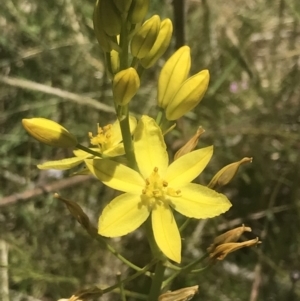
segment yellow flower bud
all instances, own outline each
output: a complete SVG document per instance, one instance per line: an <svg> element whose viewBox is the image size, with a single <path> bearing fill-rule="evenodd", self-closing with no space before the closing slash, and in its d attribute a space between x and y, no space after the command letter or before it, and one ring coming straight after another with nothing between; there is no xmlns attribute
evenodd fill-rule
<svg viewBox="0 0 300 301"><path fill-rule="evenodd" d="M100 19L102 22L103 29L106 34L110 36L116 36L120 34L122 25L122 21L120 13L114 4L112 0L97 0L100 1Z"/></svg>
<svg viewBox="0 0 300 301"><path fill-rule="evenodd" d="M251 158L246 157L241 160L237 162L232 163L228 165L227 165L217 172L208 185L208 187L213 189L218 186L219 187L226 185L231 181L237 172L240 166L241 165L245 163L252 162L252 158Z"/></svg>
<svg viewBox="0 0 300 301"><path fill-rule="evenodd" d="M130 9L128 13L128 21L133 24L136 24L142 22L147 13L149 6L149 0L132 0L132 3Z"/></svg>
<svg viewBox="0 0 300 301"><path fill-rule="evenodd" d="M169 120L175 120L181 117L188 112L197 106L202 99L207 89L209 81L209 74L208 70L204 70L186 80L180 87L168 105L166 109L166 118Z"/></svg>
<svg viewBox="0 0 300 301"><path fill-rule="evenodd" d="M119 54L116 50L112 50L110 53L111 69L113 70L111 70L113 74L113 75L117 73L120 69L120 65Z"/></svg>
<svg viewBox="0 0 300 301"><path fill-rule="evenodd" d="M190 49L188 46L183 46L176 51L166 62L163 67L160 73L158 81L158 97L157 95L158 102L158 106L165 109L177 91L180 86L186 79L188 75L191 66Z"/></svg>
<svg viewBox="0 0 300 301"><path fill-rule="evenodd" d="M126 13L128 12L132 3L132 0L113 0L116 7L117 7L121 14Z"/></svg>
<svg viewBox="0 0 300 301"><path fill-rule="evenodd" d="M117 43L112 37L108 36L104 30L104 29L103 23L102 25L100 2L101 4L102 0L97 0L96 4L95 5L93 17L93 21L95 34L99 44L104 52L110 52L112 49L119 50L120 48Z"/></svg>
<svg viewBox="0 0 300 301"><path fill-rule="evenodd" d="M140 84L140 80L138 75L135 69L131 67L129 68L121 71L116 74L113 80L113 93L115 102L119 105L123 106L129 103L129 102L136 93L139 88Z"/></svg>
<svg viewBox="0 0 300 301"><path fill-rule="evenodd" d="M164 19L161 23L159 32L155 42L153 46L146 56L140 60L142 66L147 69L148 68L152 67L157 61L165 52L169 46L171 39L173 28L172 21L169 19Z"/></svg>
<svg viewBox="0 0 300 301"><path fill-rule="evenodd" d="M78 144L76 137L73 135L66 129L59 124L51 120L46 119L42 118L32 118L30 119L23 119L22 122L23 126L28 133L37 140L43 143L51 146L67 148L70 147L74 147Z"/></svg>
<svg viewBox="0 0 300 301"><path fill-rule="evenodd" d="M153 46L158 35L160 27L160 18L157 14L151 17L151 18L144 22L144 23L134 35L131 41L131 52L133 56L138 58L140 59L145 57L149 52Z"/></svg>

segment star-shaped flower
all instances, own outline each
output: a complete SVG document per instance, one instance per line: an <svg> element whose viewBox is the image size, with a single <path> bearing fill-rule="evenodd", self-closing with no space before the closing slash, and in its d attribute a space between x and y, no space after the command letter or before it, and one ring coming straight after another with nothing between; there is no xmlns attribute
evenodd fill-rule
<svg viewBox="0 0 300 301"><path fill-rule="evenodd" d="M211 218L225 212L232 206L227 197L199 184L191 183L203 170L212 156L213 148L208 147L193 151L184 155L169 165L169 161L165 143L160 129L153 119L147 116L143 116L138 124L134 134L134 148L139 172L133 170L126 166L108 159L86 159L85 163L93 174L107 186L125 192L111 201L104 209L99 219L98 231L100 235L111 237L122 236L137 229L151 215L152 226L155 240L158 246L167 257L179 263L181 259L181 237L173 213L173 209L190 218Z"/></svg>
<svg viewBox="0 0 300 301"><path fill-rule="evenodd" d="M122 143L121 144L122 138L119 121L117 119L113 124L109 124L103 127L97 126L97 135L94 136L90 131L89 135L90 141L93 146L94 146L91 150L107 157L115 157L120 156L125 154L124 147ZM92 158L95 156L91 154L79 149L73 151L75 157L68 158L60 160L48 161L38 165L38 169L52 169L65 170L70 169L77 166L83 162L87 158ZM135 129L137 123L135 118L130 116L129 120L131 133L133 133ZM85 174L85 172L82 173Z"/></svg>

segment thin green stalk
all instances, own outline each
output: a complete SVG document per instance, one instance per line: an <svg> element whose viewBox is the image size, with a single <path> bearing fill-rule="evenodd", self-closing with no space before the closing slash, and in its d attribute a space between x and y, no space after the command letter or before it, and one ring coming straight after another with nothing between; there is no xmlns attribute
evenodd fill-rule
<svg viewBox="0 0 300 301"><path fill-rule="evenodd" d="M135 265L121 255L109 244L100 236L98 235L96 238L97 241L108 250L121 261L129 267L139 272L143 270L143 269ZM147 276L151 276L151 274L147 274Z"/></svg>
<svg viewBox="0 0 300 301"><path fill-rule="evenodd" d="M94 151L89 148L86 147L80 144L77 144L76 147L77 148L82 150L93 155L97 157L103 158L103 155L100 153Z"/></svg>
<svg viewBox="0 0 300 301"><path fill-rule="evenodd" d="M157 261L155 258L154 260L153 260L143 268L139 271L131 276L128 277L122 280L116 284L107 288L102 290L102 294L104 294L112 291L117 288L119 288L120 283L124 284L128 282L133 280L141 275L145 274ZM155 301L157 301L156 299Z"/></svg>
<svg viewBox="0 0 300 301"><path fill-rule="evenodd" d="M121 301L126 301L126 297L124 289L124 285L121 281L121 274L120 271L117 275L117 280L119 284L119 292L121 297Z"/></svg>
<svg viewBox="0 0 300 301"><path fill-rule="evenodd" d="M157 301L160 294L164 276L164 273L166 268L163 264L162 261L159 261L156 265L154 277L153 277L149 295L148 300L149 301Z"/></svg>
<svg viewBox="0 0 300 301"><path fill-rule="evenodd" d="M127 159L130 167L135 170L138 170L134 150L133 143L130 130L129 118L128 105L124 106L119 106L118 111L118 117L120 124L121 132L123 140L123 143Z"/></svg>
<svg viewBox="0 0 300 301"><path fill-rule="evenodd" d="M205 253L203 256L191 263L184 267L180 270L175 272L168 278L164 281L162 286L163 288L165 287L175 279L179 274L183 273L187 273L191 272L194 267L202 261L209 255Z"/></svg>
<svg viewBox="0 0 300 301"><path fill-rule="evenodd" d="M157 114L156 121L156 123L160 126L162 122L163 116L163 109L161 108L159 108L159 110Z"/></svg>
<svg viewBox="0 0 300 301"><path fill-rule="evenodd" d="M124 69L128 68L128 50L129 40L127 28L126 20L124 17L122 21L123 22L121 31L120 36L120 45L121 49L120 58L120 70L124 70Z"/></svg>

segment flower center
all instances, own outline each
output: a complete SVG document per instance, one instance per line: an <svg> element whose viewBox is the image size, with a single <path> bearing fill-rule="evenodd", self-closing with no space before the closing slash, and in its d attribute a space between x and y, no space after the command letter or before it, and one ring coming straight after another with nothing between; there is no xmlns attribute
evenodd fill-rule
<svg viewBox="0 0 300 301"><path fill-rule="evenodd" d="M90 131L89 134L90 142L91 144L99 147L101 153L102 151L102 153L106 150L112 147L112 139L113 135L112 126L113 125L109 124L103 127L103 128L98 125L100 124L97 124L97 134L95 137Z"/></svg>
<svg viewBox="0 0 300 301"><path fill-rule="evenodd" d="M167 196L177 197L181 195L181 191L168 187L168 183L160 177L157 166L155 167L149 178L148 177L145 181L146 183L145 187L142 192L142 200L144 204L148 206L152 209L158 204L162 204L166 205L170 204L171 200Z"/></svg>

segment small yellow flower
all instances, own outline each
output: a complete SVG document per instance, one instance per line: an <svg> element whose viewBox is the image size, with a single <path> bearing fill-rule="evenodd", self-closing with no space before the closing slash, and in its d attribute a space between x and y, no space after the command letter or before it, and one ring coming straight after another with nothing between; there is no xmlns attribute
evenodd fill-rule
<svg viewBox="0 0 300 301"><path fill-rule="evenodd" d="M97 135L93 136L93 134L89 133L91 144L96 147L91 148L92 151L98 152L103 155L109 157L114 157L123 155L125 153L123 145L121 142L122 138L119 122L118 120L111 124L107 125L102 128L98 125ZM93 155L82 150L78 149L73 151L75 157L68 158L60 160L50 161L45 162L36 166L40 169L52 169L65 170L70 169L77 166L82 163L85 159L94 157ZM136 127L136 119L133 117L131 115L129 120L131 133L133 133Z"/></svg>
<svg viewBox="0 0 300 301"><path fill-rule="evenodd" d="M229 200L223 195L201 185L189 183L202 172L212 156L213 148L209 147L193 151L181 157L168 166L168 155L161 130L152 118L143 116L137 126L134 136L134 146L137 163L140 173L126 166L107 159L86 159L85 163L93 174L106 185L126 193L117 197L106 206L99 219L99 234L108 237L115 237L124 235L137 229L151 215L152 226L155 240L158 246L165 255L176 262L181 262L181 240L179 231L173 215L173 209L190 218L211 218L227 211L231 206Z"/></svg>

